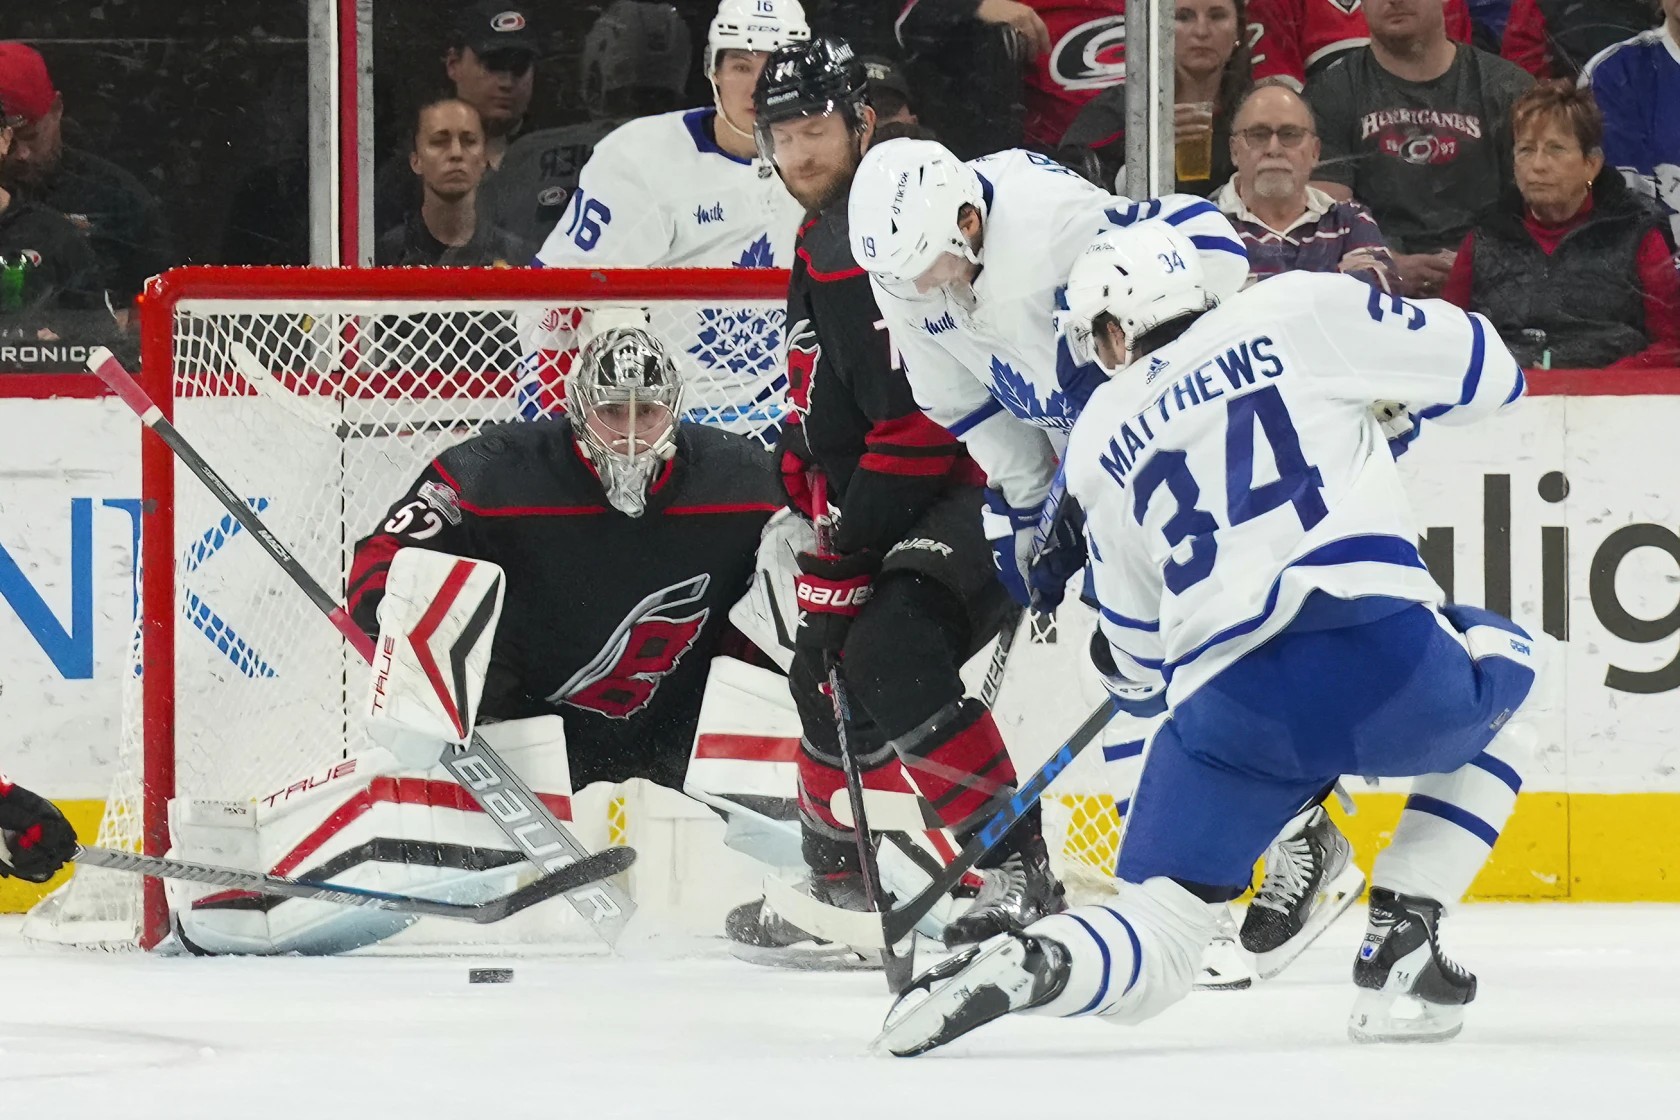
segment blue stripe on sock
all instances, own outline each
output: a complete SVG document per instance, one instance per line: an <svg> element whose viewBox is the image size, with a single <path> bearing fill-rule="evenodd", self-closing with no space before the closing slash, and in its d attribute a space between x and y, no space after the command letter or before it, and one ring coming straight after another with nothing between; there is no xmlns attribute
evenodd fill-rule
<svg viewBox="0 0 1680 1120"><path fill-rule="evenodd" d="M1111 971L1111 956L1106 944L1089 923L1075 914L1070 912L1066 915L1077 922L1092 938L1099 950L1102 966L1102 975L1096 993L1088 1004L1072 1014L1077 1015L1087 1014L1097 1006L1108 989Z"/></svg>
<svg viewBox="0 0 1680 1120"><path fill-rule="evenodd" d="M1130 978L1122 996L1129 993L1135 985L1140 974L1141 966L1141 945L1132 925L1120 912L1104 904L1101 908L1113 915L1125 928L1129 938L1133 954L1133 966Z"/></svg>
<svg viewBox="0 0 1680 1120"><path fill-rule="evenodd" d="M1140 739L1118 744L1106 745L1102 748L1104 760L1108 762L1114 762L1137 756L1143 752L1145 740Z"/></svg>
<svg viewBox="0 0 1680 1120"><path fill-rule="evenodd" d="M1483 841L1491 847L1496 844L1499 834L1497 830L1479 817L1455 805L1424 795L1414 793L1407 799L1405 810L1424 812L1457 825Z"/></svg>
<svg viewBox="0 0 1680 1120"><path fill-rule="evenodd" d="M1485 771L1501 781L1514 793L1519 792L1522 785L1522 778L1510 765L1484 751L1483 753L1472 759L1470 764Z"/></svg>

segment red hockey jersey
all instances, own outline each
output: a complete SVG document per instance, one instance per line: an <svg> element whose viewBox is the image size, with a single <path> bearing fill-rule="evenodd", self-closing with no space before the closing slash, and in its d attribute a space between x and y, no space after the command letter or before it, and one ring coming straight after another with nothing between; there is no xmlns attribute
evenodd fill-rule
<svg viewBox="0 0 1680 1120"><path fill-rule="evenodd" d="M1025 106L1024 137L1029 144L1055 148L1078 112L1098 91L1125 81L1125 0L1021 0L1036 11L1045 24L1051 44L1051 51L1029 62L1025 75ZM974 18L975 0L908 0L897 19L900 43L936 37L940 25Z"/></svg>
<svg viewBox="0 0 1680 1120"><path fill-rule="evenodd" d="M1253 53L1253 75L1256 81L1270 77L1290 78L1299 90L1308 72L1343 50L1365 45L1369 36L1362 0L1250 0L1247 9L1249 39ZM1446 0L1447 34L1457 41L1470 42L1472 23L1464 0Z"/></svg>

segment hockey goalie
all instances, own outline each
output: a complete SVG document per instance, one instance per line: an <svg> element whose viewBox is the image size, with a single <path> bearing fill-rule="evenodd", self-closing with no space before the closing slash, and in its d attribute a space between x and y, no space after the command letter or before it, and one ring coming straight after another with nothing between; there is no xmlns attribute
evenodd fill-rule
<svg viewBox="0 0 1680 1120"><path fill-rule="evenodd" d="M354 550L347 609L378 642L363 712L374 747L245 802L176 802L170 809L175 856L470 902L507 890L528 865L437 762L449 743L466 742L476 730L562 819L572 790L639 777L679 790L688 766L711 665L730 640L729 612L748 590L765 527L784 502L770 458L749 438L678 420L682 386L661 342L637 327L608 327L587 342L568 380L565 416L491 428L439 455ZM412 916L174 884L169 885L174 932L188 950L210 953L336 953L381 941L413 923ZM786 694L781 676L727 659L735 688Z"/></svg>

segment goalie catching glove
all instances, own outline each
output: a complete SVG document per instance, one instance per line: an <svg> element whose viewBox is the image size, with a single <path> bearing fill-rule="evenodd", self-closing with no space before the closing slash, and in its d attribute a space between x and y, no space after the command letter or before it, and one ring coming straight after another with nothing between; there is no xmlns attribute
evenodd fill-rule
<svg viewBox="0 0 1680 1120"><path fill-rule="evenodd" d="M411 547L399 550L391 560L384 596L378 607L380 626L364 714L371 734L407 768L426 769L437 762L446 743L464 744L471 740L488 669L493 639L502 606L505 583L503 570L493 563Z"/></svg>
<svg viewBox="0 0 1680 1120"><path fill-rule="evenodd" d="M12 783L0 772L0 878L12 876L34 883L44 883L76 855L78 844L74 829L53 803Z"/></svg>

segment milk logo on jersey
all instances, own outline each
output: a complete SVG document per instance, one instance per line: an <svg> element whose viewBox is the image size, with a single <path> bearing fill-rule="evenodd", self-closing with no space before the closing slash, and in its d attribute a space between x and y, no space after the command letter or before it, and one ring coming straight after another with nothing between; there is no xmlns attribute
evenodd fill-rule
<svg viewBox="0 0 1680 1120"><path fill-rule="evenodd" d="M725 217L721 201L714 203L709 207L703 204L696 206L695 217L697 224L704 225L724 221Z"/></svg>
<svg viewBox="0 0 1680 1120"><path fill-rule="evenodd" d="M710 609L702 606L711 576L703 573L645 596L618 624L598 654L546 699L598 712L614 719L626 719L646 706L665 677L671 673L696 642L709 617Z"/></svg>
<svg viewBox="0 0 1680 1120"><path fill-rule="evenodd" d="M1366 114L1361 121L1361 140L1375 140L1378 151L1416 165L1437 165L1449 163L1458 158L1466 141L1480 140L1484 133L1481 119L1478 115L1426 109L1389 109Z"/></svg>
<svg viewBox="0 0 1680 1120"><path fill-rule="evenodd" d="M1048 65L1050 76L1061 87L1071 90L1107 88L1125 81L1125 20L1123 15L1111 15L1089 21L1072 29L1054 45Z"/></svg>
<svg viewBox="0 0 1680 1120"><path fill-rule="evenodd" d="M923 326L926 332L931 335L937 335L957 328L952 312L948 310L940 319L924 319Z"/></svg>

